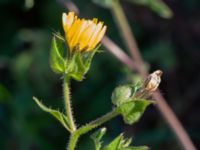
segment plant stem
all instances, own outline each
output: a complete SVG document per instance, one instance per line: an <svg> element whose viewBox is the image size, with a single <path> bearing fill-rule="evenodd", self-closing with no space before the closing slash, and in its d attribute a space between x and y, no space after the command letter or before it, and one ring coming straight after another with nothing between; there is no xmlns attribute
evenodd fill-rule
<svg viewBox="0 0 200 150"><path fill-rule="evenodd" d="M120 3L119 4L119 0L113 0L112 4L111 11L116 22L117 27L118 25L119 31L123 39L123 41L125 45L129 51L132 57L135 61L135 62L139 67L140 65L139 69L137 66L138 71L142 74L143 78L145 74L146 75L147 75L146 71L145 71L142 59L138 50L138 46L136 42L136 40L131 30L131 28L129 24L125 14Z"/></svg>
<svg viewBox="0 0 200 150"><path fill-rule="evenodd" d="M154 98L156 99L158 104L157 107L163 117L170 128L176 136L179 143L182 148L183 146L183 149L192 150L196 150L196 149L192 141L181 123L176 116L173 111L170 107L166 102L165 98L161 95L160 91L159 91L154 94ZM136 60L131 62L131 58L127 55L125 56L116 55L116 53L114 53L116 47L118 47L118 50L122 51L121 50L114 42L108 38L103 38L106 39L102 41L102 43L107 49L109 51L115 56L116 56L118 60L119 60L130 68L130 69L135 71L136 70L142 74L143 71L140 71L143 69L137 69L141 67L140 66L139 64L136 68L134 64L135 64ZM64 5L60 2L59 2L61 6L63 6L67 9L71 11L75 11L77 10L73 8L75 7L70 7L70 5ZM128 40L127 42L135 42L135 43L137 42ZM139 52L138 48L137 50L136 48L135 50ZM66 1L66 3L69 3L69 1ZM126 58L128 58L127 60L123 60ZM114 43L111 45L110 42ZM137 57L131 56L135 58ZM115 45L116 46L111 46L113 45ZM132 52L131 52L132 54L134 53ZM109 41L107 40L109 39ZM142 76L144 76L143 74Z"/></svg>
<svg viewBox="0 0 200 150"><path fill-rule="evenodd" d="M64 98L66 113L67 117L69 120L70 130L71 128L72 132L76 131L76 125L75 125L73 117L71 108L70 93L69 83L70 81L69 77L64 76L63 85L63 90Z"/></svg>
<svg viewBox="0 0 200 150"><path fill-rule="evenodd" d="M97 127L106 122L115 117L119 114L116 110L117 109L113 109L112 111L101 117L93 121L88 124L85 124L87 125L81 127L78 129L73 133L71 135L68 147L68 150L74 150L78 141L79 137L84 134Z"/></svg>

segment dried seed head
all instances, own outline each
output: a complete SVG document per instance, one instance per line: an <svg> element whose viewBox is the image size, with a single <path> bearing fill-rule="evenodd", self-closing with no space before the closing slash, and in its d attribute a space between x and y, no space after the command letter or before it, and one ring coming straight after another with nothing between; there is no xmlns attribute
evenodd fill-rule
<svg viewBox="0 0 200 150"><path fill-rule="evenodd" d="M145 81L143 82L141 86L136 92L134 96L134 98L139 99L145 99L149 98L152 94L158 87L161 81L161 79L162 71L160 70L156 70L158 71L155 71L147 77Z"/></svg>
<svg viewBox="0 0 200 150"><path fill-rule="evenodd" d="M161 72L161 70L156 70L158 71L155 71L147 77L147 78L144 83L143 87L146 91L151 92L155 91L158 87L161 81L162 70Z"/></svg>

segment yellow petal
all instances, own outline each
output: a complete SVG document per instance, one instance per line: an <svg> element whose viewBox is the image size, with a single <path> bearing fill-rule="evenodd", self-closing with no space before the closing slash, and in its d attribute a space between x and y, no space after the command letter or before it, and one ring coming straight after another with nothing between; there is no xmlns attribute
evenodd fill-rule
<svg viewBox="0 0 200 150"><path fill-rule="evenodd" d="M81 23L80 19L76 19L78 20L75 20L71 27L70 28L70 29L67 34L69 39L67 40L71 41L72 41L72 40L74 36L77 31L77 27L78 29Z"/></svg>
<svg viewBox="0 0 200 150"><path fill-rule="evenodd" d="M101 23L100 21L96 26L95 31L92 35L90 39L88 45L90 46L88 47L94 48L92 47L93 43L97 37L97 36L101 30L103 25L102 21Z"/></svg>
<svg viewBox="0 0 200 150"><path fill-rule="evenodd" d="M72 45L77 46L75 45L80 44L80 40L79 39L82 33L87 26L87 20L86 22L83 18L81 21L80 19L77 25L76 31L74 33L72 41L71 40Z"/></svg>
<svg viewBox="0 0 200 150"><path fill-rule="evenodd" d="M63 13L62 18L63 27L65 32L67 32L71 26L74 20L74 12L69 12L67 16L66 13Z"/></svg>
<svg viewBox="0 0 200 150"><path fill-rule="evenodd" d="M90 39L95 30L96 26L92 23L88 21L88 25L86 29L85 27L85 29L82 33L79 40L80 42L80 48L81 50L86 47L88 46L89 39Z"/></svg>
<svg viewBox="0 0 200 150"><path fill-rule="evenodd" d="M103 28L99 33L93 42L93 45L92 43L91 48L95 48L98 43L100 42L104 35L106 31L107 27L105 25Z"/></svg>
<svg viewBox="0 0 200 150"><path fill-rule="evenodd" d="M93 23L97 24L98 20L97 18L93 18L93 21L92 19Z"/></svg>

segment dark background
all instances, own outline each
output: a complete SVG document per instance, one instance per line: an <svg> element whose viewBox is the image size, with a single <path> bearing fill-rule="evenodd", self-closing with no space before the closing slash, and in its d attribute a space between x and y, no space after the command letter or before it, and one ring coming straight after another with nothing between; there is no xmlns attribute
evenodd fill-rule
<svg viewBox="0 0 200 150"><path fill-rule="evenodd" d="M36 96L41 99L46 105L63 110L62 105L62 83L60 77L52 72L49 66L49 54L52 32L57 31L62 31L61 16L65 9L55 0L36 0L33 7L26 5L24 0L0 0L0 111L0 150L41 150L46 149L50 150L65 149L68 138L68 134L62 126L52 117L39 109L32 99L32 96ZM160 87L163 94L192 139L197 148L200 148L200 100L200 14L200 0L164 0L175 14L172 19L163 19L145 7L132 4L126 1L122 1L122 4L137 40L140 49L143 57L151 69L150 71L161 69L164 73ZM91 68L83 82L77 82L73 81L71 84L72 88L73 109L77 124L81 125L104 114L112 108L110 98L113 88L120 84L129 82L137 75L130 71L106 50L96 55ZM121 132L125 132L125 135L133 137L133 145L148 145L154 150L177 150L181 149L173 134L155 107L151 106L145 113L139 123L132 126L125 125L121 117L116 118L105 124L108 130L104 140L107 143ZM100 7L87 0L74 0L80 9L81 15L88 18L97 17L105 22L108 27L107 35L115 41L120 47L125 48L115 23L109 10ZM92 150L92 143L89 137L90 133L80 139L77 150Z"/></svg>

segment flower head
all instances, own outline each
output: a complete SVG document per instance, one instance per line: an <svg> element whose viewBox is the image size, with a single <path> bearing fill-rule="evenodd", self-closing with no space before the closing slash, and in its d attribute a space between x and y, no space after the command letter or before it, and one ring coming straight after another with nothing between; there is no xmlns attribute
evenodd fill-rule
<svg viewBox="0 0 200 150"><path fill-rule="evenodd" d="M106 30L106 26L102 24L104 23L102 22L98 22L98 20L99 19L95 18L92 20L79 19L75 14L74 12L69 12L68 14L64 13L63 12L62 21L65 34L65 38L71 53L72 52L76 50L82 51L81 52L93 50L104 36Z"/></svg>

